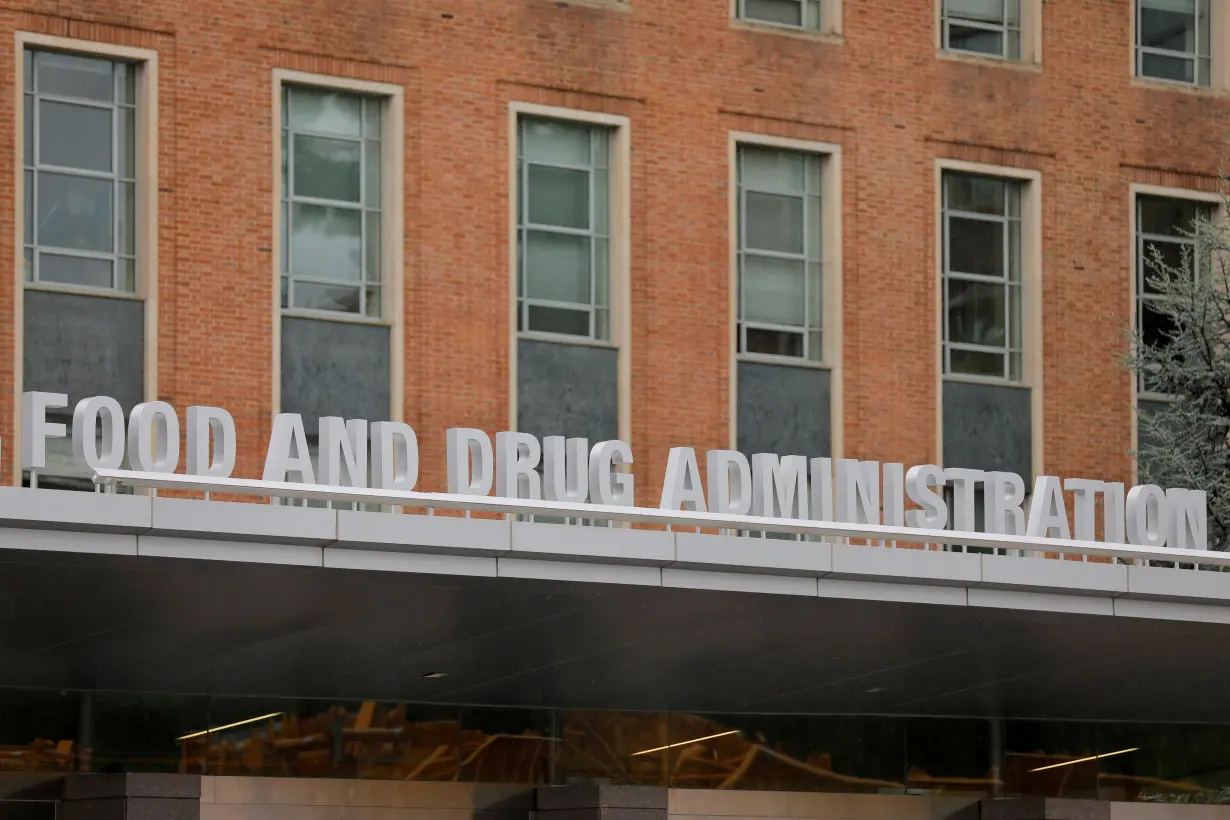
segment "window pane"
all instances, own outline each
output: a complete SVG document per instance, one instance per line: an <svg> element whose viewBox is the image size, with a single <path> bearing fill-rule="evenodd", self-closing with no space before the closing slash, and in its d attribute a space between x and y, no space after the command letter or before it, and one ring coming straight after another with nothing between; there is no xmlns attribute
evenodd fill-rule
<svg viewBox="0 0 1230 820"><path fill-rule="evenodd" d="M556 333L579 336L590 336L590 318L588 312L568 309L530 305L528 309L528 326L529 331Z"/></svg>
<svg viewBox="0 0 1230 820"><path fill-rule="evenodd" d="M594 216L593 221L593 229L598 235L609 236L610 232L609 218L610 202L610 196L608 180L610 172L603 170L596 170L592 174Z"/></svg>
<svg viewBox="0 0 1230 820"><path fill-rule="evenodd" d="M987 283L948 279L947 286L948 341L953 342L997 347L1006 345L1005 302L1005 286Z"/></svg>
<svg viewBox="0 0 1230 820"><path fill-rule="evenodd" d="M589 229L589 172L533 165L528 166L528 223L582 229Z"/></svg>
<svg viewBox="0 0 1230 820"><path fill-rule="evenodd" d="M1200 215L1208 216L1209 211L1208 207L1188 200L1143 196L1138 198L1139 230L1144 233L1181 237L1193 232L1193 221Z"/></svg>
<svg viewBox="0 0 1230 820"><path fill-rule="evenodd" d="M1000 277L1004 275L1004 223L950 217L948 221L949 247L948 271Z"/></svg>
<svg viewBox="0 0 1230 820"><path fill-rule="evenodd" d="M365 238L366 246L365 269L367 282L379 282L381 278L381 223L380 214L375 212L368 212L365 217L366 221L366 231Z"/></svg>
<svg viewBox="0 0 1230 820"><path fill-rule="evenodd" d="M117 252L124 255L135 255L135 186L131 183L120 183L118 192L119 200L117 217L119 240Z"/></svg>
<svg viewBox="0 0 1230 820"><path fill-rule="evenodd" d="M1022 336L1021 332L1023 321L1021 302L1021 287L1013 286L1008 289L1009 305L1008 321L1010 332L1008 346L1015 350L1020 350L1022 346Z"/></svg>
<svg viewBox="0 0 1230 820"><path fill-rule="evenodd" d="M91 259L63 256L47 253L39 253L39 281L102 288L112 288L112 262L108 260Z"/></svg>
<svg viewBox="0 0 1230 820"><path fill-rule="evenodd" d="M802 26L802 3L798 0L744 0L744 18L765 22L794 26Z"/></svg>
<svg viewBox="0 0 1230 820"><path fill-rule="evenodd" d="M23 160L25 165L32 166L34 162L34 104L32 95L23 95L24 102L23 117Z"/></svg>
<svg viewBox="0 0 1230 820"><path fill-rule="evenodd" d="M582 236L563 235L529 230L526 234L526 295L531 298L588 305L590 301L590 239Z"/></svg>
<svg viewBox="0 0 1230 820"><path fill-rule="evenodd" d="M35 57L37 90L40 95L66 96L105 102L112 102L114 90L112 61L51 52L39 52Z"/></svg>
<svg viewBox="0 0 1230 820"><path fill-rule="evenodd" d="M366 138L374 140L382 139L382 108L385 101L375 98L366 98L362 100L363 114L363 133Z"/></svg>
<svg viewBox="0 0 1230 820"><path fill-rule="evenodd" d="M975 20L988 23L1004 23L1004 5L1003 0L944 0L944 10L948 17Z"/></svg>
<svg viewBox="0 0 1230 820"><path fill-rule="evenodd" d="M112 215L113 183L107 180L92 179L40 171L38 178L38 219L36 240L40 245L108 253L112 252Z"/></svg>
<svg viewBox="0 0 1230 820"><path fill-rule="evenodd" d="M1167 50L1194 53L1196 49L1196 0L1140 0L1139 21L1139 41L1142 46Z"/></svg>
<svg viewBox="0 0 1230 820"><path fill-rule="evenodd" d="M42 100L39 104L39 161L41 165L52 165L104 172L112 171L112 113L110 109L95 108Z"/></svg>
<svg viewBox="0 0 1230 820"><path fill-rule="evenodd" d="M369 141L365 143L364 169L365 173L364 187L365 205L370 208L381 208L381 168L380 143Z"/></svg>
<svg viewBox="0 0 1230 820"><path fill-rule="evenodd" d="M590 166L591 129L583 125L552 120L526 118L521 121L523 145L523 155L527 160L547 164L571 165L585 167Z"/></svg>
<svg viewBox="0 0 1230 820"><path fill-rule="evenodd" d="M359 312L359 287L325 285L295 281L294 286L294 300L296 308L355 313Z"/></svg>
<svg viewBox="0 0 1230 820"><path fill-rule="evenodd" d="M800 197L793 197L747 192L745 196L745 215L746 235L744 241L744 247L786 253L802 254L804 250L804 200Z"/></svg>
<svg viewBox="0 0 1230 820"><path fill-rule="evenodd" d="M795 152L747 147L742 147L740 155L740 180L743 187L754 190L788 194L805 194L806 174L806 155Z"/></svg>
<svg viewBox="0 0 1230 820"><path fill-rule="evenodd" d="M948 23L948 46L953 49L1002 57L1004 53L1002 32L963 26L953 23Z"/></svg>
<svg viewBox="0 0 1230 820"><path fill-rule="evenodd" d="M355 95L344 94L314 88L294 87L289 90L289 125L292 129L336 134L346 136L361 136L361 98Z"/></svg>
<svg viewBox="0 0 1230 820"><path fill-rule="evenodd" d="M23 182L24 214L23 218L24 226L24 244L33 244L34 238L34 215L33 211L34 193L34 176L32 171L25 171Z"/></svg>
<svg viewBox="0 0 1230 820"><path fill-rule="evenodd" d="M27 49L23 53L23 86L25 92L33 92L34 58L34 51Z"/></svg>
<svg viewBox="0 0 1230 820"><path fill-rule="evenodd" d="M117 279L115 287L122 292L130 293L134 293L136 289L136 271L135 260L126 258L117 260L118 272Z"/></svg>
<svg viewBox="0 0 1230 820"><path fill-rule="evenodd" d="M1187 58L1173 57L1154 54L1142 54L1141 59L1141 72L1143 76L1165 80L1190 83L1195 82L1194 71L1194 60Z"/></svg>
<svg viewBox="0 0 1230 820"><path fill-rule="evenodd" d="M746 346L744 352L757 354L801 357L803 353L803 337L801 333L761 329L748 327L746 331Z"/></svg>
<svg viewBox="0 0 1230 820"><path fill-rule="evenodd" d="M950 372L960 374L985 376L1001 378L1005 375L1003 354L953 349L950 352Z"/></svg>
<svg viewBox="0 0 1230 820"><path fill-rule="evenodd" d="M609 270L610 256L609 242L604 239L595 239L593 256L595 275L595 283L594 304L601 306L609 306Z"/></svg>
<svg viewBox="0 0 1230 820"><path fill-rule="evenodd" d="M293 192L296 197L308 197L347 202L359 202L361 189L360 164L360 142L296 135L294 139L294 169Z"/></svg>
<svg viewBox="0 0 1230 820"><path fill-rule="evenodd" d="M1157 293L1158 289L1152 282L1157 279L1166 277L1173 271L1182 270L1190 273L1192 267L1190 254L1193 252L1191 246L1177 242L1149 241L1144 244L1144 257L1141 261L1142 285L1145 293ZM1159 257L1164 268L1158 269L1154 260ZM1190 257L1185 261L1183 256L1185 247Z"/></svg>
<svg viewBox="0 0 1230 820"><path fill-rule="evenodd" d="M1141 323L1142 335L1144 343L1151 347L1165 346L1171 342L1176 328L1174 319L1154 307L1156 303L1151 300L1143 300L1141 307Z"/></svg>
<svg viewBox="0 0 1230 820"><path fill-rule="evenodd" d="M954 210L993 215L1005 215L1005 180L988 177L962 174L945 174L947 197L946 208Z"/></svg>
<svg viewBox="0 0 1230 820"><path fill-rule="evenodd" d="M750 322L803 326L805 322L806 299L804 281L804 262L747 255L743 261L743 320Z"/></svg>
<svg viewBox="0 0 1230 820"><path fill-rule="evenodd" d="M294 274L358 282L361 278L361 212L356 210L312 205L294 204L292 208L291 229L291 265Z"/></svg>
<svg viewBox="0 0 1230 820"><path fill-rule="evenodd" d="M374 318L378 318L382 315L380 295L380 291L379 287L369 286L365 290L365 311L367 316Z"/></svg>
<svg viewBox="0 0 1230 820"><path fill-rule="evenodd" d="M117 121L117 140L119 144L119 165L118 172L121 177L130 179L136 176L136 132L135 119L136 113L134 109L122 108L116 111Z"/></svg>
<svg viewBox="0 0 1230 820"><path fill-rule="evenodd" d="M116 101L121 104L128 105L136 105L136 91L137 65L119 63L114 65L116 84Z"/></svg>

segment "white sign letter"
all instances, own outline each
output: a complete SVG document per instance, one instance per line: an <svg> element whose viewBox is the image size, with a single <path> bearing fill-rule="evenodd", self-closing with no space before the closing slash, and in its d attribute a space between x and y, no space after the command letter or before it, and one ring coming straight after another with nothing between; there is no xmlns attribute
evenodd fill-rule
<svg viewBox="0 0 1230 820"><path fill-rule="evenodd" d="M808 463L806 457L796 455L779 458L776 454L761 453L752 455L752 511L755 516L806 519L808 509L808 488L807 479Z"/></svg>
<svg viewBox="0 0 1230 820"><path fill-rule="evenodd" d="M1025 517L1022 506L1025 496L1025 485L1022 476L1009 472L987 472L984 477L984 494L985 528L987 533L1014 535L1022 535L1025 531Z"/></svg>
<svg viewBox="0 0 1230 820"><path fill-rule="evenodd" d="M386 421L373 423L371 427L371 461L373 482L376 488L412 492L417 482L419 470L419 456L416 432L406 423Z"/></svg>
<svg viewBox="0 0 1230 820"><path fill-rule="evenodd" d="M1096 501L1097 493L1103 488L1103 483L1099 481L1086 479L1065 479L1064 484L1064 489L1073 493L1074 537L1078 540L1092 541L1096 540Z"/></svg>
<svg viewBox="0 0 1230 820"><path fill-rule="evenodd" d="M46 421L46 410L66 408L68 403L68 394L40 392L25 392L22 396L22 466L27 469L37 470L46 466L46 452L45 443L47 438L63 438L67 433L66 426L62 423L50 423Z"/></svg>
<svg viewBox="0 0 1230 820"><path fill-rule="evenodd" d="M222 408L206 406L192 406L187 409L187 433L186 437L187 473L194 475L226 478L230 476L235 466L237 445L235 422L230 413ZM210 443L211 433L213 438L212 457Z"/></svg>
<svg viewBox="0 0 1230 820"><path fill-rule="evenodd" d="M1165 493L1156 485L1134 486L1128 493L1126 501L1126 527L1129 544L1151 547L1164 547L1171 528L1171 514Z"/></svg>
<svg viewBox="0 0 1230 820"><path fill-rule="evenodd" d="M491 440L483 431L471 428L451 428L446 431L448 493L456 494L486 496L490 493L493 481L493 457Z"/></svg>
<svg viewBox="0 0 1230 820"><path fill-rule="evenodd" d="M1207 550L1207 492L1198 490L1168 489L1166 493L1172 524L1172 531L1167 540L1167 547L1179 549Z"/></svg>
<svg viewBox="0 0 1230 820"><path fill-rule="evenodd" d="M497 432L495 440L496 474L496 495L500 497L538 500L542 497L540 476L536 471L542 455L542 448L537 438L531 434L520 432Z"/></svg>
<svg viewBox="0 0 1230 820"><path fill-rule="evenodd" d="M88 470L121 468L125 450L125 437L123 410L115 399L103 396L96 396L79 401L73 413L73 450L76 463ZM101 420L101 437L97 435L99 422ZM102 452L98 451L101 442Z"/></svg>
<svg viewBox="0 0 1230 820"><path fill-rule="evenodd" d="M545 494L547 500L574 503L584 503L589 495L587 462L588 444L587 440L582 438L565 439L561 436L549 436L544 439L543 445Z"/></svg>
<svg viewBox="0 0 1230 820"><path fill-rule="evenodd" d="M315 484L315 477L301 415L296 413L281 413L274 416L268 449L262 477L264 481L284 482L289 480L289 475L293 473L297 476L297 483Z"/></svg>
<svg viewBox="0 0 1230 820"><path fill-rule="evenodd" d="M173 473L177 467L180 453L180 440L178 419L174 408L166 402L156 401L139 403L130 413L128 434L129 460L134 470L161 473Z"/></svg>
<svg viewBox="0 0 1230 820"><path fill-rule="evenodd" d="M1056 537L1067 539L1071 537L1062 489L1058 477L1038 476L1035 482L1033 496L1031 500L1026 535L1033 537ZM1056 531L1056 536L1051 536L1052 530Z"/></svg>
<svg viewBox="0 0 1230 820"><path fill-rule="evenodd" d="M833 478L831 458L811 458L810 465L811 493L810 502L810 516L812 520L826 521L830 522L834 520Z"/></svg>
<svg viewBox="0 0 1230 820"><path fill-rule="evenodd" d="M318 481L324 485L333 486L367 487L368 422L360 419L346 421L340 417L321 417L318 422Z"/></svg>
<svg viewBox="0 0 1230 820"><path fill-rule="evenodd" d="M668 462L660 504L661 509L676 511L680 509L699 512L706 512L706 503L694 449L686 447L676 447L669 451Z"/></svg>
<svg viewBox="0 0 1230 820"><path fill-rule="evenodd" d="M976 532L975 507L975 485L984 479L985 473L981 470L958 468L949 468L944 471L945 479L953 484L953 530L960 532Z"/></svg>
<svg viewBox="0 0 1230 820"><path fill-rule="evenodd" d="M920 510L909 510L906 514L907 526L924 529L943 529L947 523L948 511L947 504L941 495L930 488L941 486L944 481L944 471L935 465L921 465L911 467L906 474L906 489L909 499L920 506Z"/></svg>
<svg viewBox="0 0 1230 820"><path fill-rule="evenodd" d="M752 473L747 459L741 452L730 450L711 450L706 453L708 490L708 499L711 512L726 514L745 515L749 513L752 503Z"/></svg>
<svg viewBox="0 0 1230 820"><path fill-rule="evenodd" d="M634 478L632 474L619 472L614 467L619 464L633 464L633 456L629 445L622 441L612 440L598 443L592 448L589 461L590 469L590 488L593 502L604 505L633 506L634 500Z"/></svg>
<svg viewBox="0 0 1230 820"><path fill-rule="evenodd" d="M879 486L880 476L880 464L875 461L859 461L851 459L839 459L837 463L836 476L837 520L847 523L876 525L880 523Z"/></svg>

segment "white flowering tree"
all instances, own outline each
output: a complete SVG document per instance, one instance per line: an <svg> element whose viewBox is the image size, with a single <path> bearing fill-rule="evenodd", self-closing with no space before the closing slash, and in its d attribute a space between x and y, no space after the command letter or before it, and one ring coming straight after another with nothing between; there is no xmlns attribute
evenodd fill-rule
<svg viewBox="0 0 1230 820"><path fill-rule="evenodd" d="M1209 549L1230 549L1230 311L1230 227L1199 213L1186 226L1173 231L1183 239L1144 243L1145 267L1137 315L1127 363L1137 379L1141 394L1137 459L1142 483L1207 490ZM1230 198L1223 192L1223 207L1230 214ZM1223 177L1222 192L1229 190Z"/></svg>

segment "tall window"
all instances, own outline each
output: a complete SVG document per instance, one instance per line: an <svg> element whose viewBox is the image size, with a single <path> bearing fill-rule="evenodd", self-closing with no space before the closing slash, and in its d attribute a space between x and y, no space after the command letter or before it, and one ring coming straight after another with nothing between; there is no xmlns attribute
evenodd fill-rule
<svg viewBox="0 0 1230 820"><path fill-rule="evenodd" d="M746 20L780 26L815 31L819 31L822 26L822 0L737 0L737 18Z"/></svg>
<svg viewBox="0 0 1230 820"><path fill-rule="evenodd" d="M1210 0L1136 0L1136 67L1138 76L1205 86L1210 85L1211 49Z"/></svg>
<svg viewBox="0 0 1230 820"><path fill-rule="evenodd" d="M24 51L24 263L26 280L132 293L136 290L136 68L135 64L47 51Z"/></svg>
<svg viewBox="0 0 1230 820"><path fill-rule="evenodd" d="M1021 183L1012 180L945 171L942 184L944 372L1017 381L1022 379L1021 234Z"/></svg>
<svg viewBox="0 0 1230 820"><path fill-rule="evenodd" d="M976 53L987 56L1014 60L1020 59L1021 39L1021 0L942 0L942 23L943 47L950 50Z"/></svg>
<svg viewBox="0 0 1230 820"><path fill-rule="evenodd" d="M581 337L603 341L610 340L610 128L558 120L524 117L518 120L517 148L518 330Z"/></svg>
<svg viewBox="0 0 1230 820"><path fill-rule="evenodd" d="M749 145L739 147L737 162L738 204L738 352L784 356L819 361L823 359L822 327L821 156Z"/></svg>
<svg viewBox="0 0 1230 820"><path fill-rule="evenodd" d="M1139 196L1137 200L1136 271L1136 321L1146 345L1162 347L1169 343L1174 330L1173 322L1158 308L1164 298L1153 283L1161 273L1152 265L1156 253L1168 269L1182 271L1189 276L1203 269L1208 260L1198 258L1196 242L1193 236L1195 220L1212 218L1212 206L1204 203L1156 196ZM1147 377L1142 379L1139 390L1143 393L1156 393Z"/></svg>
<svg viewBox="0 0 1230 820"><path fill-rule="evenodd" d="M381 222L381 167L382 99L319 88L286 85L282 92L282 307L380 318L382 301Z"/></svg>

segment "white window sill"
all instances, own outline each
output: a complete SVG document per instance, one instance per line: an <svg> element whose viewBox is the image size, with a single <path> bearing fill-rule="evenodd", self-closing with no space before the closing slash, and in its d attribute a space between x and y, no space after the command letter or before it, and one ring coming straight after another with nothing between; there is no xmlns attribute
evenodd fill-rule
<svg viewBox="0 0 1230 820"><path fill-rule="evenodd" d="M386 319L339 312L321 311L306 309L282 308L281 313L282 317L309 319L375 326L390 326L391 322Z"/></svg>
<svg viewBox="0 0 1230 820"><path fill-rule="evenodd" d="M1042 73L1042 64L1024 59L1013 59L989 57L972 52L957 51L942 48L937 50L936 55L937 59L960 63L1034 73Z"/></svg>
<svg viewBox="0 0 1230 820"><path fill-rule="evenodd" d="M1005 378L952 373L944 373L942 379L946 382L954 382L1026 389L1030 389L1031 385L1022 380L1010 380Z"/></svg>
<svg viewBox="0 0 1230 820"><path fill-rule="evenodd" d="M23 282L25 290L51 292L134 301L144 301L144 297L139 294L100 288L43 282L27 282Z"/></svg>
<svg viewBox="0 0 1230 820"><path fill-rule="evenodd" d="M618 350L619 346L612 342L583 337L564 334L555 334L543 332L525 331L519 331L516 339L521 340L571 345L604 349Z"/></svg>
<svg viewBox="0 0 1230 820"><path fill-rule="evenodd" d="M1230 91L1225 89L1154 78L1133 76L1130 83L1132 87L1141 89L1158 91L1183 93L1192 95L1219 98L1230 96Z"/></svg>
<svg viewBox="0 0 1230 820"><path fill-rule="evenodd" d="M731 18L731 29L757 33L772 34L823 43L837 45L844 44L844 38L839 32L827 31L816 31L777 25L738 18Z"/></svg>
<svg viewBox="0 0 1230 820"><path fill-rule="evenodd" d="M831 371L833 366L825 362L817 362L797 357L750 353L738 353L736 357L738 361L771 365L776 365L809 369Z"/></svg>

